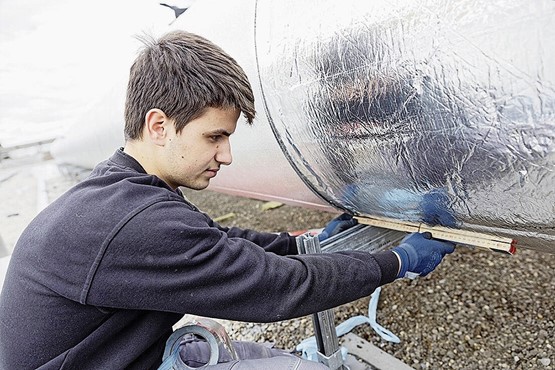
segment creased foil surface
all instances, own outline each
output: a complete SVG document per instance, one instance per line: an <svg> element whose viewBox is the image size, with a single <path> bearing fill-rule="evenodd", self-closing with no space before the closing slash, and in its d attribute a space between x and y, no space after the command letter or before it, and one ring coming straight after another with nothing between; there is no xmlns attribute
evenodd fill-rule
<svg viewBox="0 0 555 370"><path fill-rule="evenodd" d="M555 2L550 0L526 1L495 0L491 1L305 1L257 2L255 31L256 53L264 104L275 134L292 164L310 187L330 203L360 215L375 215L491 233L515 238L521 245L555 253Z"/></svg>

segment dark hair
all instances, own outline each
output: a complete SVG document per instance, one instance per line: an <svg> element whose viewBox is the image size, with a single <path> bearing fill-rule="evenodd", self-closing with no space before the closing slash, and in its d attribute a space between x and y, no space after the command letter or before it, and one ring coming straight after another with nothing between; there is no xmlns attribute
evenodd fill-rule
<svg viewBox="0 0 555 370"><path fill-rule="evenodd" d="M175 119L176 132L180 132L188 122L202 115L206 107L221 108L235 108L241 110L250 125L255 115L254 96L246 74L233 58L212 42L198 35L182 31L172 31L155 40L151 38L143 38L142 41L145 45L131 67L125 106L125 140L141 139L145 115L150 109L159 108L171 119Z"/></svg>

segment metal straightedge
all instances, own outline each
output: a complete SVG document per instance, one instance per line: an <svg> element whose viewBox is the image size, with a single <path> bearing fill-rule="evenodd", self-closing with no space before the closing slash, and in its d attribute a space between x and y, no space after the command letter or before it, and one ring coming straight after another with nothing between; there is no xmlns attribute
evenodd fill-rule
<svg viewBox="0 0 555 370"><path fill-rule="evenodd" d="M338 234L324 240L321 244L322 252L335 252L345 250L358 250L372 253L386 249L398 244L401 239L407 235L407 232L369 226L362 224L358 224Z"/></svg>
<svg viewBox="0 0 555 370"><path fill-rule="evenodd" d="M358 250L370 252L375 252L383 250L396 244L407 234L403 232L385 229L359 224L325 240L324 240L321 245L317 236L311 236L309 233L298 236L296 240L299 254L310 254L328 252L335 252L343 250ZM318 351L318 361L333 370L347 370L350 368L344 363L335 327L334 316L334 312L332 308L312 315L314 330Z"/></svg>

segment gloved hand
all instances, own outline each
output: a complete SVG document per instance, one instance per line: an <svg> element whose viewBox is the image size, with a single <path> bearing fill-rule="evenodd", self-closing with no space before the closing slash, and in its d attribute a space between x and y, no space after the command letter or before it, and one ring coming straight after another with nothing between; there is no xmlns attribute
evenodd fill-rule
<svg viewBox="0 0 555 370"><path fill-rule="evenodd" d="M435 269L445 255L453 252L455 245L450 242L433 239L428 231L423 233L413 233L404 238L399 246L393 248L392 251L397 254L401 262L400 268L397 278L403 278L407 272L417 273L421 276L425 276Z"/></svg>
<svg viewBox="0 0 555 370"><path fill-rule="evenodd" d="M423 221L430 225L438 225L456 228L457 222L450 204L449 198L445 191L441 189L435 189L423 195L421 203Z"/></svg>
<svg viewBox="0 0 555 370"><path fill-rule="evenodd" d="M345 230L355 225L359 222L351 215L343 212L343 214L335 218L328 223L322 232L318 234L318 238L320 242Z"/></svg>

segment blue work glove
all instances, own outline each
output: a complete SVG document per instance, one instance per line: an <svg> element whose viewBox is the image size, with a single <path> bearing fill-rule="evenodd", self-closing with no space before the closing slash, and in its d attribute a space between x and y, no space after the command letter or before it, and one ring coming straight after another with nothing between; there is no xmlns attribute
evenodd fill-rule
<svg viewBox="0 0 555 370"><path fill-rule="evenodd" d="M458 224L453 211L451 207L448 195L441 189L435 189L423 195L421 205L424 222L430 225L439 225L449 227L456 228Z"/></svg>
<svg viewBox="0 0 555 370"><path fill-rule="evenodd" d="M318 234L318 238L320 242L328 238L338 234L343 231L355 225L359 222L351 215L343 212L343 214L335 218L328 223L322 232Z"/></svg>
<svg viewBox="0 0 555 370"><path fill-rule="evenodd" d="M423 233L413 233L404 238L399 246L393 248L392 251L397 254L401 262L399 272L397 278L405 277L406 272L410 272L425 276L435 269L439 264L445 255L453 252L455 245L450 242L433 239L428 231Z"/></svg>

